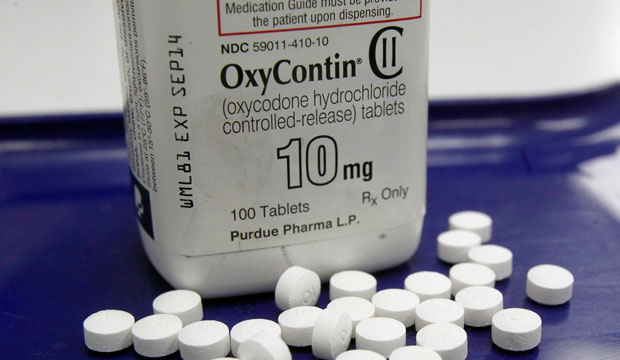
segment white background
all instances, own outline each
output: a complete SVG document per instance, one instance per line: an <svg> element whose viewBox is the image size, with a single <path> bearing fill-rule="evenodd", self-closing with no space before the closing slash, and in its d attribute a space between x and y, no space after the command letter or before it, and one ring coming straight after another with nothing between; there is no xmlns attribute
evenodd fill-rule
<svg viewBox="0 0 620 360"><path fill-rule="evenodd" d="M433 0L431 7L430 99L458 99L542 96L592 90L620 81L620 0ZM112 0L1 0L0 8L0 116L57 113L118 112L121 108L121 101L112 6Z"/></svg>

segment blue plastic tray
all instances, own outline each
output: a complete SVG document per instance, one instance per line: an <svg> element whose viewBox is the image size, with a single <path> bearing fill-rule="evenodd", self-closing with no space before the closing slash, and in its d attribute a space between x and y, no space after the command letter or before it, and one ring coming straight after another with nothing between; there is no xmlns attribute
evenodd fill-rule
<svg viewBox="0 0 620 360"><path fill-rule="evenodd" d="M514 273L496 286L505 296L505 307L524 307L538 312L544 321L541 346L525 353L508 353L492 345L489 329L469 329L469 359L620 359L620 222L597 199L573 181L581 162L614 153L620 141L612 136L589 142L594 134L607 134L620 118L620 86L581 96L516 101L437 103L431 105L429 130L428 209L420 250L406 264L377 274L379 289L402 286L406 275L418 270L434 270L447 274L449 267L436 259L435 235L446 229L449 214L469 208L486 212L494 218L494 243L510 247L514 253ZM132 349L105 356L87 350L83 343L82 322L90 313L107 308L125 309L140 318L150 314L152 298L170 288L149 263L138 239L123 142L122 119L117 115L0 119L0 353L3 359L71 359L92 358L139 359ZM525 298L525 274L531 266L542 263L554 263L572 270L576 279L573 298L568 304L557 307L540 306ZM204 301L205 318L219 320L231 326L243 319L261 317L275 320L279 313L270 294ZM312 359L310 349L293 349L294 359ZM324 288L318 305L323 307L329 302ZM415 330L409 329L408 344L415 344ZM168 358L180 358L177 352Z"/></svg>

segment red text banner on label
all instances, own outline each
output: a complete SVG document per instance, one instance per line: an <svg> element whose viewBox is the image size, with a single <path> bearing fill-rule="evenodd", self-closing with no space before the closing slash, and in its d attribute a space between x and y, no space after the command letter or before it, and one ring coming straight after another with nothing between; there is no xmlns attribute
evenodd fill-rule
<svg viewBox="0 0 620 360"><path fill-rule="evenodd" d="M275 32L309 30L376 23L382 23L415 19L422 17L422 0L243 0L239 1L231 0L217 0L218 14L218 30L220 36L258 34Z"/></svg>

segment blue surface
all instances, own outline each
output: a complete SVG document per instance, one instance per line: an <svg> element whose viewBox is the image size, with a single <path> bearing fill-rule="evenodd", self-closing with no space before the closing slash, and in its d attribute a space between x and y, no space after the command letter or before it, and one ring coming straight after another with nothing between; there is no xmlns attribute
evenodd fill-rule
<svg viewBox="0 0 620 360"><path fill-rule="evenodd" d="M492 346L489 329L466 329L469 336L469 359L620 359L620 222L572 179L581 161L613 153L619 144L618 138L586 143L578 141L618 124L620 116L620 86L580 96L521 101L438 103L431 106L429 132L428 211L420 249L407 264L376 274L379 288L401 287L409 272L432 269L447 274L449 266L436 260L435 236L446 229L449 214L464 209L478 209L494 217L494 243L509 247L515 254L513 275L496 285L505 298L505 307L524 307L538 312L543 320L543 340L539 347L526 353L509 353ZM123 141L120 115L41 118L4 119L0 121L0 352L5 359L75 359L90 358L139 359L132 349L109 355L95 354L83 346L82 322L90 313L107 308L125 309L140 318L150 314L152 298L170 288L149 263L138 240ZM554 263L569 268L577 278L571 303L557 307L544 307L525 299L525 274L531 266L541 263ZM231 326L244 319L262 317L276 320L278 313L271 294L205 301L205 318L219 320ZM312 359L310 349L294 350L294 359ZM318 305L324 307L329 299L324 288ZM408 344L415 344L415 331L409 329ZM168 358L180 358L177 352Z"/></svg>

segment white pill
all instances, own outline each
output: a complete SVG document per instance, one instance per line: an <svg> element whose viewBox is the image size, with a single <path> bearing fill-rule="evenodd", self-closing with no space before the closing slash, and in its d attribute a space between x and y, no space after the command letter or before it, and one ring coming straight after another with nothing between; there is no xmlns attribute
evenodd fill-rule
<svg viewBox="0 0 620 360"><path fill-rule="evenodd" d="M387 357L396 349L406 345L406 328L401 322L391 318L379 317L362 320L356 327L356 348L374 351L386 357Z"/></svg>
<svg viewBox="0 0 620 360"><path fill-rule="evenodd" d="M442 360L439 354L433 350L420 346L405 346L397 349L392 352L389 357L390 360Z"/></svg>
<svg viewBox="0 0 620 360"><path fill-rule="evenodd" d="M482 243L490 241L492 234L492 219L486 214L476 211L462 211L454 214L449 217L449 227L452 231L458 229L472 231L477 233L480 235Z"/></svg>
<svg viewBox="0 0 620 360"><path fill-rule="evenodd" d="M414 345L412 346L404 346L397 349L393 351L389 356L390 360L441 360L441 356L435 351L421 346Z"/></svg>
<svg viewBox="0 0 620 360"><path fill-rule="evenodd" d="M352 323L350 316L346 313L335 309L324 309L317 319L313 330L312 341L312 352L315 357L320 359L333 360L341 353L347 349L351 341Z"/></svg>
<svg viewBox="0 0 620 360"><path fill-rule="evenodd" d="M447 263L453 264L463 262L469 261L467 255L469 250L473 248L481 245L481 236L474 232L465 230L450 230L439 234L437 238L438 254L439 259Z"/></svg>
<svg viewBox="0 0 620 360"><path fill-rule="evenodd" d="M467 335L463 328L450 323L439 323L426 326L416 334L416 343L421 346L433 350L439 354L442 360L462 360L466 359L468 353L467 344Z"/></svg>
<svg viewBox="0 0 620 360"><path fill-rule="evenodd" d="M217 321L211 321L207 320L193 323L184 327L179 333L178 337L180 354L182 359L187 360L194 360L211 359L226 356L230 351L230 340L229 329L224 323Z"/></svg>
<svg viewBox="0 0 620 360"><path fill-rule="evenodd" d="M356 350L352 350L346 351L337 356L336 360L386 360L385 357L375 352L368 350L354 349Z"/></svg>
<svg viewBox="0 0 620 360"><path fill-rule="evenodd" d="M327 306L327 309L335 309L346 313L350 316L352 323L352 332L351 337L356 338L356 331L355 329L357 325L361 321L375 316L375 306L368 300L358 297L342 297L331 301Z"/></svg>
<svg viewBox="0 0 620 360"><path fill-rule="evenodd" d="M292 360L292 356L288 347L280 337L271 333L265 332L261 332L252 336L239 345L238 356L240 360Z"/></svg>
<svg viewBox="0 0 620 360"><path fill-rule="evenodd" d="M499 311L492 317L492 342L502 349L513 351L524 351L529 350L537 346L541 342L542 321L539 315L532 311L520 308L510 308Z"/></svg>
<svg viewBox="0 0 620 360"><path fill-rule="evenodd" d="M421 271L409 275L405 280L405 289L412 292L418 296L421 302L434 298L441 298L450 299L452 285L450 279L444 275L436 272L426 271Z"/></svg>
<svg viewBox="0 0 620 360"><path fill-rule="evenodd" d="M512 251L502 246L490 244L473 248L467 253L468 261L485 265L492 269L496 275L496 281L504 280L510 276L512 272L513 258Z"/></svg>
<svg viewBox="0 0 620 360"><path fill-rule="evenodd" d="M238 360L237 358L229 357L218 357L220 358L211 359L214 360Z"/></svg>
<svg viewBox="0 0 620 360"><path fill-rule="evenodd" d="M526 293L529 298L541 304L548 305L559 305L568 302L572 296L574 277L570 271L557 265L544 264L533 267L527 272Z"/></svg>
<svg viewBox="0 0 620 360"><path fill-rule="evenodd" d="M330 289L329 287L330 300L332 300L343 297L352 296L364 298L370 300L376 292L377 281L373 275L361 271L349 270L339 272L331 276L330 281Z"/></svg>
<svg viewBox="0 0 620 360"><path fill-rule="evenodd" d="M278 322L281 328L282 333L281 334L283 340L290 346L302 347L303 346L310 346L312 343L312 332L317 319L322 310L320 308L312 306L301 306L289 309L281 313L278 318Z"/></svg>
<svg viewBox="0 0 620 360"><path fill-rule="evenodd" d="M464 311L463 306L449 299L430 299L419 304L416 309L416 317L415 322L416 332L428 325L435 323L452 323L463 328L464 324Z"/></svg>
<svg viewBox="0 0 620 360"><path fill-rule="evenodd" d="M415 320L415 309L420 303L419 297L415 294L409 291L402 289L388 289L377 292L372 298L372 302L375 307L375 316L380 317L388 317L402 322L405 327L409 327L413 325Z"/></svg>
<svg viewBox="0 0 620 360"><path fill-rule="evenodd" d="M147 357L162 357L173 353L177 351L179 347L178 342L178 334L183 327L182 322L177 316L169 314L155 314L143 318L136 322L132 328L133 343L135 351L140 355Z"/></svg>
<svg viewBox="0 0 620 360"><path fill-rule="evenodd" d="M503 296L501 292L494 288L483 286L472 286L464 289L458 292L455 297L455 302L463 306L465 312L464 317L465 326L480 327L491 325L491 320L495 313L503 309Z"/></svg>
<svg viewBox="0 0 620 360"><path fill-rule="evenodd" d="M285 310L299 306L312 306L316 304L321 290L321 282L317 273L299 266L292 266L283 272L278 281L275 290L275 300L277 305L280 310Z"/></svg>
<svg viewBox="0 0 620 360"><path fill-rule="evenodd" d="M471 286L486 286L493 287L495 284L495 272L486 265L468 262L470 263L461 263L452 266L449 271L449 276L452 283L452 294L454 295L464 288Z"/></svg>
<svg viewBox="0 0 620 360"><path fill-rule="evenodd" d="M276 322L264 319L250 319L248 320L242 321L233 326L230 332L231 342L231 352L236 357L239 345L252 336L260 332L265 332L281 337L281 328Z"/></svg>
<svg viewBox="0 0 620 360"><path fill-rule="evenodd" d="M118 310L104 310L92 314L84 320L83 324L84 338L86 346L93 351L102 352L113 352L121 350L131 346L132 340L131 329L135 322L134 316L124 311Z"/></svg>
<svg viewBox="0 0 620 360"><path fill-rule="evenodd" d="M175 315L180 318L184 326L203 319L203 311L201 297L198 293L190 290L174 290L162 294L155 298L152 305L155 314L168 314Z"/></svg>

